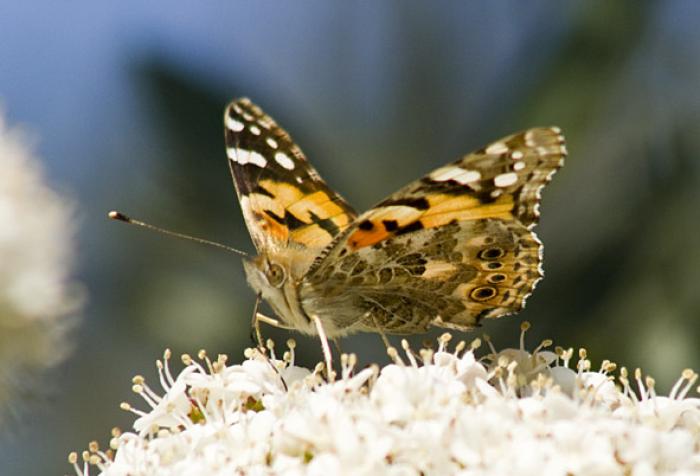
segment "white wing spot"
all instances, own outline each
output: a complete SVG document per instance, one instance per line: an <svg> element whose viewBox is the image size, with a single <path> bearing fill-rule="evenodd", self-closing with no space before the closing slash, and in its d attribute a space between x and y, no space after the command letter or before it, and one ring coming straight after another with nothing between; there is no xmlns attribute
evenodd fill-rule
<svg viewBox="0 0 700 476"><path fill-rule="evenodd" d="M277 152L275 155L275 160L278 164L284 168L289 170L293 170L295 167L294 161L291 159L285 154L281 152Z"/></svg>
<svg viewBox="0 0 700 476"><path fill-rule="evenodd" d="M473 170L466 170L460 175L454 178L457 182L464 185L480 180L481 176L480 172Z"/></svg>
<svg viewBox="0 0 700 476"><path fill-rule="evenodd" d="M260 128L255 125L250 125L249 128L250 132L255 135L260 135L261 131Z"/></svg>
<svg viewBox="0 0 700 476"><path fill-rule="evenodd" d="M498 187L507 187L512 185L516 183L518 178L517 174L512 172L508 172L510 173L506 173L498 175L494 178L494 184Z"/></svg>
<svg viewBox="0 0 700 476"><path fill-rule="evenodd" d="M263 168L267 165L267 161L260 153L243 149L227 148L227 154L230 159L237 163L241 165L249 164L249 163L257 166Z"/></svg>
<svg viewBox="0 0 700 476"><path fill-rule="evenodd" d="M258 124L265 129L269 129L274 125L274 121L273 121L268 117L267 116L263 116L258 119Z"/></svg>
<svg viewBox="0 0 700 476"><path fill-rule="evenodd" d="M492 198L496 198L502 194L502 190L498 189L494 189L490 194Z"/></svg>
<svg viewBox="0 0 700 476"><path fill-rule="evenodd" d="M226 115L225 122L226 127L231 130L238 132L242 131L244 128L244 124L241 122L233 118L228 115Z"/></svg>
<svg viewBox="0 0 700 476"><path fill-rule="evenodd" d="M266 142L271 148L276 149L278 146L278 144L276 140L270 137L269 136L266 140Z"/></svg>
<svg viewBox="0 0 700 476"><path fill-rule="evenodd" d="M481 174L477 171L471 170L466 170L453 166L449 166L438 169L430 174L430 178L438 182L454 180L461 184L465 185L472 182L477 181L481 178Z"/></svg>
<svg viewBox="0 0 700 476"><path fill-rule="evenodd" d="M502 142L496 142L491 144L484 150L488 154L500 154L505 153L509 151L509 147L504 143Z"/></svg>
<svg viewBox="0 0 700 476"><path fill-rule="evenodd" d="M513 163L513 170L515 171L519 171L525 168L525 163L521 161L520 161Z"/></svg>
<svg viewBox="0 0 700 476"><path fill-rule="evenodd" d="M457 167L447 166L448 167L443 167L436 170L430 174L430 178L436 181L445 181L450 180L461 173L461 169Z"/></svg>
<svg viewBox="0 0 700 476"><path fill-rule="evenodd" d="M523 158L524 156L523 152L518 150L516 150L511 153L511 158L514 160L518 160Z"/></svg>
<svg viewBox="0 0 700 476"><path fill-rule="evenodd" d="M246 121L251 122L254 120L254 117L248 113L243 111L242 116Z"/></svg>

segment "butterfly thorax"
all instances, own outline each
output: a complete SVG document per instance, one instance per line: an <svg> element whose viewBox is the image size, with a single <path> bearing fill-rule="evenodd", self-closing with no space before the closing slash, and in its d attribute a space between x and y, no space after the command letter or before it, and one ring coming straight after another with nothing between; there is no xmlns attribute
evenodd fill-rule
<svg viewBox="0 0 700 476"><path fill-rule="evenodd" d="M251 259L244 260L244 266L249 284L273 309L279 318L288 326L307 334L315 334L315 327L304 311L299 300L298 290L300 279L304 272L298 269L298 260L291 260L286 257L272 258L263 254Z"/></svg>

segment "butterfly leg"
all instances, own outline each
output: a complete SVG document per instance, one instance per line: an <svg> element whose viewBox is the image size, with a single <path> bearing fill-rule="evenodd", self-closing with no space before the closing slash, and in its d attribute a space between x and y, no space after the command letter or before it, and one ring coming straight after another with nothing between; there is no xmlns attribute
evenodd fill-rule
<svg viewBox="0 0 700 476"><path fill-rule="evenodd" d="M286 330L295 330L293 327L287 326L281 323L278 319L272 318L263 314L258 312L257 317L258 322L262 322L267 324L273 327Z"/></svg>
<svg viewBox="0 0 700 476"><path fill-rule="evenodd" d="M260 328L260 322L265 323L276 328L288 330L294 330L294 328L284 325L277 319L269 317L259 312L258 311L259 305L261 301L261 296L258 295L254 307L254 311L251 323L251 340L256 343L259 350L265 352L266 348L262 336Z"/></svg>
<svg viewBox="0 0 700 476"><path fill-rule="evenodd" d="M253 310L252 320L251 321L251 340L257 343L257 346L264 354L265 350L265 346L263 341L261 332L260 327L260 320L258 310L260 303L262 298L260 294L257 294L256 299Z"/></svg>
<svg viewBox="0 0 700 476"><path fill-rule="evenodd" d="M320 340L325 362L328 377L329 381L334 381L334 373L332 365L332 356L328 342L328 339L322 325L320 318L316 315L312 313L311 317L316 327L317 332Z"/></svg>

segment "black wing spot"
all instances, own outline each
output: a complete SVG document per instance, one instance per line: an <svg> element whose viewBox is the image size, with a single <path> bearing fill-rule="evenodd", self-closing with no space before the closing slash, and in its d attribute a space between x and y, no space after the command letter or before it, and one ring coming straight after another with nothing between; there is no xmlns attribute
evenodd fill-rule
<svg viewBox="0 0 700 476"><path fill-rule="evenodd" d="M401 235L412 232L418 231L425 228L420 220L417 220L404 226L399 228L396 232L396 235Z"/></svg>
<svg viewBox="0 0 700 476"><path fill-rule="evenodd" d="M269 210L265 210L265 213L272 218L277 222L288 227L292 231L307 225L309 224L299 219L293 214L286 210L284 217L281 217L275 213Z"/></svg>
<svg viewBox="0 0 700 476"><path fill-rule="evenodd" d="M365 220L360 223L359 222L358 228L361 230L365 231L369 231L373 229L374 228L374 224L370 221L369 220Z"/></svg>
<svg viewBox="0 0 700 476"><path fill-rule="evenodd" d="M255 184L253 188L251 193L253 193L263 195L271 198L275 198L275 195L263 187L259 184Z"/></svg>
<svg viewBox="0 0 700 476"><path fill-rule="evenodd" d="M388 232L392 232L397 230L399 226L398 227L398 222L395 220L383 220L382 222L384 227Z"/></svg>
<svg viewBox="0 0 700 476"><path fill-rule="evenodd" d="M313 223L317 225L322 229L329 233L332 237L333 236L337 235L340 230L333 220L332 218L323 219L316 215L311 211L309 211L309 215Z"/></svg>
<svg viewBox="0 0 700 476"><path fill-rule="evenodd" d="M423 197L417 198L410 198L388 199L380 203L379 206L408 206L414 208L418 210L426 210L430 207L429 203L427 199Z"/></svg>

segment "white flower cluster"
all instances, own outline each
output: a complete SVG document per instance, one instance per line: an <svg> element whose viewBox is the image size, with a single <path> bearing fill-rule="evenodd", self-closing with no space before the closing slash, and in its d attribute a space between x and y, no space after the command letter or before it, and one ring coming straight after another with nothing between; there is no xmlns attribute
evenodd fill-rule
<svg viewBox="0 0 700 476"><path fill-rule="evenodd" d="M610 375L616 365L605 361L601 370L593 372L583 350L574 371L568 367L573 350L543 351L549 341L530 354L521 348L492 353L477 361L478 338L468 347L463 341L449 351L449 334L441 337L437 351L424 349L417 355L404 344L405 358L390 348L394 363L380 369L374 365L356 372L354 356L342 356L339 378L323 379L323 364L312 371L294 366L294 342L281 360L251 349L243 364L228 366L223 355L213 362L201 352L200 363L184 355L185 369L174 379L168 365L169 352L158 364L162 396L153 391L140 376L134 378L134 389L152 408L144 413L124 403L123 407L138 414L133 433L114 430L110 450L103 452L93 441L79 466L76 452L69 457L78 475L87 475L94 464L102 475L332 475L623 475L700 474L700 401L686 397L698 375L687 370L667 398L655 395L653 379L642 380L641 372L635 372L636 393L632 388L626 370L621 368L617 387Z"/></svg>
<svg viewBox="0 0 700 476"><path fill-rule="evenodd" d="M68 201L48 187L38 159L34 157L25 134L21 129L7 127L0 113L0 360L4 363L0 368L0 420L10 410L17 408L13 401L19 401L18 394L33 390L26 385L42 370L55 364L64 357L69 347L64 341L69 320L81 303L79 288L70 280L74 245L73 207Z"/></svg>

